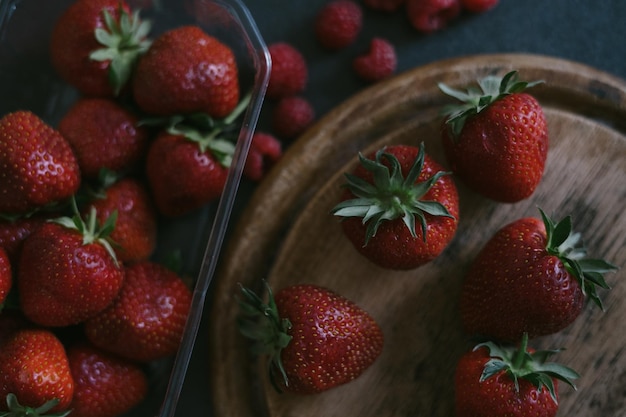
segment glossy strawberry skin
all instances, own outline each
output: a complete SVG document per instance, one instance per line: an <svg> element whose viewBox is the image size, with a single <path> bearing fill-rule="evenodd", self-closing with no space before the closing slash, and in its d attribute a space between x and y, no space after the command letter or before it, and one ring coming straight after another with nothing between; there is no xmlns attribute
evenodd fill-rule
<svg viewBox="0 0 626 417"><path fill-rule="evenodd" d="M128 266L125 270L125 282L119 296L111 306L85 323L85 332L88 338L95 346L128 359L143 362L147 362L175 354L180 344L191 302L191 292L179 276L170 270L156 263L145 261Z"/></svg>
<svg viewBox="0 0 626 417"><path fill-rule="evenodd" d="M576 319L584 305L584 296L577 280L567 270L560 259L546 252L546 230L541 220L534 218L524 218L515 221L499 230L485 245L472 264L465 278L460 299L460 309L462 321L467 332L471 334L478 334L504 341L517 342L526 331L530 338L554 333L566 327Z"/></svg>
<svg viewBox="0 0 626 417"><path fill-rule="evenodd" d="M80 233L55 223L46 223L29 236L23 244L18 271L18 286L21 308L26 316L35 323L45 326L66 326L80 323L106 308L117 295L122 285L124 277L120 267L100 243L83 244L83 238Z"/></svg>
<svg viewBox="0 0 626 417"><path fill-rule="evenodd" d="M238 103L240 95L237 64L232 50L215 38L206 34L198 26L182 26L164 33L156 39L146 54L140 59L134 75L133 88L134 99L140 108L147 113L165 116L198 112L202 112L216 118L222 118L228 115Z"/></svg>
<svg viewBox="0 0 626 417"><path fill-rule="evenodd" d="M458 138L451 138L449 129L444 127L442 134L444 150L453 171L471 189L495 201L511 203L520 201L531 196L542 179L549 146L547 123L543 110L537 100L531 95L524 93L517 93L508 95L496 101L478 114L468 119Z"/></svg>
<svg viewBox="0 0 626 417"><path fill-rule="evenodd" d="M69 198L77 191L81 180L79 168L74 154L70 146L60 133L30 111L17 111L6 115L0 121L0 170L3 174L0 178L0 212L9 214L24 213Z"/></svg>
<svg viewBox="0 0 626 417"><path fill-rule="evenodd" d="M57 337L51 331L40 329L23 329L17 331L4 341L0 348L0 398L5 399L8 393L16 394L17 399L22 405L36 408L55 398L60 402L50 411L54 412L64 410L68 408L72 399L74 390L74 383L70 370L65 349ZM0 410L6 411L6 401L0 401Z"/></svg>
<svg viewBox="0 0 626 417"><path fill-rule="evenodd" d="M552 399L545 386L540 392L530 381L519 378L519 392L516 392L514 381L503 370L499 374L479 382L486 363L490 358L488 350L484 347L465 353L459 360L455 374L455 397L456 417L484 417L501 416L524 417L555 417L559 406ZM558 385L557 381L553 378L555 389Z"/></svg>
<svg viewBox="0 0 626 417"><path fill-rule="evenodd" d="M289 319L292 325L290 334L293 338L287 347L282 350L281 358L289 383L285 390L301 394L309 394L321 392L353 380L372 364L382 351L384 339L381 329L371 316L346 298L324 288L311 285L296 285L282 289L276 293L275 300L280 317Z"/></svg>
<svg viewBox="0 0 626 417"><path fill-rule="evenodd" d="M8 295L13 283L12 274L12 269L9 257L7 253L4 248L0 247L0 314L2 310L2 306L6 299Z"/></svg>

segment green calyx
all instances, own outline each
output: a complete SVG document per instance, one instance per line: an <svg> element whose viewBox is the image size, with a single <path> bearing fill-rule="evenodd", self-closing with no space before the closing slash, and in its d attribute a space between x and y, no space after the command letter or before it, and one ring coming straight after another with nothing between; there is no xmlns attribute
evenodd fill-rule
<svg viewBox="0 0 626 417"><path fill-rule="evenodd" d="M264 281L268 294L268 302L266 303L254 292L241 286L240 288L242 296L239 300L239 304L241 313L237 321L239 330L242 335L252 341L251 351L256 355L268 355L268 372L272 383L276 390L281 391L276 382L276 372L277 370L285 386L290 385L281 358L281 351L290 343L292 336L288 334L292 324L287 318L280 318L270 286Z"/></svg>
<svg viewBox="0 0 626 417"><path fill-rule="evenodd" d="M518 71L511 71L503 77L493 76L488 76L482 79L478 80L478 88L475 86L471 86L465 91L454 89L443 83L439 83L438 86L444 93L460 101L460 104L449 105L443 108L442 113L446 118L446 124L450 130L453 139L459 136L467 119L470 117L479 113L491 104L507 95L518 93L526 89L541 83L542 81L529 82L519 81Z"/></svg>
<svg viewBox="0 0 626 417"><path fill-rule="evenodd" d="M513 380L516 390L519 391L519 380L524 379L530 382L541 392L544 388L547 389L553 401L558 404L553 378L566 383L576 390L573 380L581 376L572 369L560 364L546 361L550 356L561 351L560 349L554 350L541 350L531 353L527 351L528 336L525 332L519 348L499 346L492 342L487 342L477 345L474 350L485 347L489 350L490 358L485 365L480 378L480 383L504 371Z"/></svg>
<svg viewBox="0 0 626 417"><path fill-rule="evenodd" d="M18 402L17 398L14 393L9 393L6 398L6 400L8 411L0 411L0 417L63 417L68 416L71 412L71 410L62 411L57 413L46 414L59 403L59 399L53 399L36 408L22 405Z"/></svg>
<svg viewBox="0 0 626 417"><path fill-rule="evenodd" d="M616 266L602 259L594 259L586 258L587 252L581 241L581 235L572 231L571 215L556 223L545 214L543 210L539 209L546 231L546 251L551 255L558 257L571 275L575 277L579 284L584 295L589 297L599 308L604 309L603 304L597 293L597 286L606 289L610 289L604 278L603 274L617 270Z"/></svg>
<svg viewBox="0 0 626 417"><path fill-rule="evenodd" d="M117 21L107 10L103 10L105 28L96 28L94 32L95 39L103 46L91 52L90 59L97 61L110 61L109 73L109 82L117 96L122 88L130 78L134 67L140 56L146 52L151 44L151 40L147 38L151 28L150 22L141 20L137 10L130 16L120 5L119 10L120 17Z"/></svg>
<svg viewBox="0 0 626 417"><path fill-rule="evenodd" d="M349 173L345 175L347 187L357 198L342 201L331 210L334 215L342 217L361 217L363 224L367 224L365 246L376 233L382 222L401 218L413 237L417 236L415 227L416 219L420 223L423 239L427 240L427 225L425 214L437 216L453 217L444 205L436 201L425 201L421 199L442 176L450 174L447 172L439 171L423 182L416 182L423 168L425 156L424 146L421 142L418 155L405 178L403 177L400 163L396 157L382 149L377 152L373 161L359 154L360 163L373 175L373 184L359 177ZM389 163L390 168L383 163L383 158Z"/></svg>

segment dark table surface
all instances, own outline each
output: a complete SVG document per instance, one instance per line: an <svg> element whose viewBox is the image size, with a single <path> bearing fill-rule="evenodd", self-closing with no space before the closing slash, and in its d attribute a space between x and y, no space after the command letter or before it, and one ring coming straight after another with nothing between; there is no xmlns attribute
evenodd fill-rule
<svg viewBox="0 0 626 417"><path fill-rule="evenodd" d="M351 69L351 60L366 49L371 38L375 36L386 38L395 45L398 55L398 73L441 59L487 53L504 53L517 52L547 55L583 63L622 78L626 78L626 0L502 0L496 8L486 13L475 15L464 14L447 28L429 35L420 34L409 23L403 10L390 14L375 12L365 9L363 30L354 44L338 52L328 52L317 43L313 34L313 22L318 11L327 0L244 0L268 45L277 42L288 42L302 52L309 67L309 80L303 96L311 102L318 118L367 86L355 77ZM211 396L208 390L208 373L212 371L207 354L208 323L210 318L204 317L176 414L180 416L211 415ZM255 186L244 183L241 188L231 222L236 222ZM258 126L258 130L270 130L271 102L265 102ZM283 146L287 148L290 142L284 142ZM208 305L204 312L211 311Z"/></svg>

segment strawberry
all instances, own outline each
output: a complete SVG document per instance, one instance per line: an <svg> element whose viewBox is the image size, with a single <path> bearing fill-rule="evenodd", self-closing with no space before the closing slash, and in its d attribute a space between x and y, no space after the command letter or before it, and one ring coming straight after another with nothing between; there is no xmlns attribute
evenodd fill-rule
<svg viewBox="0 0 626 417"><path fill-rule="evenodd" d="M71 373L75 383L74 394L71 406L73 417L116 417L132 409L145 398L148 387L147 377L142 368L137 364L107 353L85 342L81 341L71 346L67 353Z"/></svg>
<svg viewBox="0 0 626 417"><path fill-rule="evenodd" d="M322 46L330 50L338 50L346 47L355 41L363 26L363 13L361 7L355 2L351 0L334 0L325 4L319 11L315 19L314 26L314 32L317 39Z"/></svg>
<svg viewBox="0 0 626 417"><path fill-rule="evenodd" d="M12 269L10 260L8 255L4 248L0 247L0 314L2 311L3 305L11 289L13 281L12 276Z"/></svg>
<svg viewBox="0 0 626 417"><path fill-rule="evenodd" d="M389 146L371 154L368 159L359 153L360 163L351 174L346 174L346 189L341 197L342 201L334 207L333 214L342 218L342 230L357 250L368 259L383 268L396 269L413 269L434 259L442 252L455 235L458 223L459 209L457 189L452 179L425 151L423 143L418 147L403 145ZM416 220L420 227L415 228Z"/></svg>
<svg viewBox="0 0 626 417"><path fill-rule="evenodd" d="M163 266L149 261L137 262L125 268L125 282L119 296L111 306L85 323L85 332L89 340L97 347L131 360L147 362L175 354L182 338L191 302L191 292L180 276Z"/></svg>
<svg viewBox="0 0 626 417"><path fill-rule="evenodd" d="M463 355L458 362L455 374L455 399L456 417L481 417L504 416L527 417L554 417L558 410L558 381L562 381L575 388L572 381L580 376L573 370L563 365L545 361L560 350L547 350L537 351L527 347L527 337L523 337L520 347L499 346L491 342L482 343Z"/></svg>
<svg viewBox="0 0 626 417"><path fill-rule="evenodd" d="M369 82L376 82L389 77L396 71L397 63L397 56L394 46L387 40L380 38L374 38L370 43L370 47L367 53L359 56L353 60L353 68L356 74L362 79Z"/></svg>
<svg viewBox="0 0 626 417"><path fill-rule="evenodd" d="M74 382L71 374L65 349L57 337L50 330L40 329L22 329L13 333L0 347L0 398L7 399L6 403L0 402L0 411L9 411L9 416L35 416L42 415L46 412L60 412L68 409L73 396L74 388Z"/></svg>
<svg viewBox="0 0 626 417"><path fill-rule="evenodd" d="M406 2L406 0L364 0L365 6L371 9L376 11L389 12L393 12L400 9Z"/></svg>
<svg viewBox="0 0 626 417"><path fill-rule="evenodd" d="M257 131L254 133L250 147L245 164L243 174L249 179L253 181L260 181L266 174L269 169L279 160L282 155L282 147L280 141L270 134Z"/></svg>
<svg viewBox="0 0 626 417"><path fill-rule="evenodd" d="M199 26L188 25L169 30L156 38L146 54L141 57L135 71L133 85L133 96L138 106L146 113L163 116L201 112L216 118L222 118L231 113L238 104L240 94L237 65L234 54L230 47L204 32Z"/></svg>
<svg viewBox="0 0 626 417"><path fill-rule="evenodd" d="M91 179L96 178L102 168L116 171L127 171L140 162L147 148L149 134L146 128L138 126L138 119L134 114L111 99L99 98L84 98L78 100L63 117L58 126L58 130L71 145L77 158L83 177Z"/></svg>
<svg viewBox="0 0 626 417"><path fill-rule="evenodd" d="M442 29L448 26L449 23L458 17L461 11L461 5L459 0L407 0L406 7L406 12L411 25L420 32L428 34Z"/></svg>
<svg viewBox="0 0 626 417"><path fill-rule="evenodd" d="M19 264L17 282L21 308L27 318L38 324L45 326L66 326L80 323L107 307L117 295L123 282L124 276L110 244L106 239L114 227L115 217L111 217L99 229L96 224L96 214L93 210L86 219L86 224L77 214L74 218L62 217L41 226L24 241Z"/></svg>
<svg viewBox="0 0 626 417"><path fill-rule="evenodd" d="M269 45L268 49L270 54L272 63L269 83L266 92L267 97L276 99L301 93L305 88L308 78L308 70L306 62L301 52L290 44L283 42L280 42Z"/></svg>
<svg viewBox="0 0 626 417"><path fill-rule="evenodd" d="M243 335L253 340L255 352L269 356L270 380L277 389L299 394L309 394L318 393L349 382L360 376L378 357L382 352L384 337L380 327L370 315L350 300L326 288L306 284L289 286L279 291L274 298L270 287L266 284L270 296L266 305L254 292L242 287L240 329Z"/></svg>
<svg viewBox="0 0 626 417"><path fill-rule="evenodd" d="M493 8L498 4L499 0L460 0L462 7L467 10L474 13L480 13L485 12Z"/></svg>
<svg viewBox="0 0 626 417"><path fill-rule="evenodd" d="M285 139L294 139L300 135L312 124L315 119L315 111L310 102L306 99L300 96L292 96L283 98L277 102L273 110L272 118L271 122L274 133L278 136Z"/></svg>
<svg viewBox="0 0 626 417"><path fill-rule="evenodd" d="M138 12L131 13L129 6L124 0L77 0L68 7L55 23L50 40L50 55L53 66L64 80L86 95L93 96L112 97L118 95L128 82L137 60L146 51L150 44L148 37L150 23L140 21Z"/></svg>
<svg viewBox="0 0 626 417"><path fill-rule="evenodd" d="M43 215L32 215L34 216L19 217L12 219L0 219L0 245L7 253L12 263L17 264L23 242L32 232L43 224L44 224L48 217Z"/></svg>
<svg viewBox="0 0 626 417"><path fill-rule="evenodd" d="M452 169L469 188L495 201L513 203L527 198L532 195L542 178L548 151L549 142L546 118L539 102L532 96L524 92L526 88L538 84L519 81L517 71L511 71L503 77L489 76L479 81L481 92L472 87L466 92L453 89L443 84L439 84L442 91L461 101L460 105L452 105L444 109L446 127L442 131L442 139L445 152Z"/></svg>
<svg viewBox="0 0 626 417"><path fill-rule="evenodd" d="M465 329L472 334L478 334L502 341L516 341L526 332L532 338L557 332L565 328L577 318L583 308L585 295L601 308L602 304L595 287L608 288L602 274L615 270L615 266L603 260L586 258L586 250L580 243L580 235L572 232L571 218L567 217L556 224L541 210L542 220L532 217L518 219L498 230L481 250L468 271L463 284L460 301L460 312Z"/></svg>
<svg viewBox="0 0 626 417"><path fill-rule="evenodd" d="M0 213L7 214L25 213L69 198L78 190L81 178L78 164L70 146L60 133L30 111L17 111L8 114L0 119L0 178Z"/></svg>

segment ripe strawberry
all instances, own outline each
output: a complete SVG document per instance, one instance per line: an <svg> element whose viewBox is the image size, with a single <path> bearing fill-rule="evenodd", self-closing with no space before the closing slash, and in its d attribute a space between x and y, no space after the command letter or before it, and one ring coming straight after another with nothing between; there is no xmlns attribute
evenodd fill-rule
<svg viewBox="0 0 626 417"><path fill-rule="evenodd" d="M322 7L318 13L315 20L314 27L315 36L322 46L330 50L338 50L346 47L354 42L361 30L363 23L363 15L360 5L351 0L333 0Z"/></svg>
<svg viewBox="0 0 626 417"><path fill-rule="evenodd" d="M76 192L80 184L80 174L78 164L70 146L59 132L51 127L33 113L26 111L18 111L8 114L0 119L0 178L0 213L7 214L25 213L69 198Z"/></svg>
<svg viewBox="0 0 626 417"><path fill-rule="evenodd" d="M144 261L125 267L125 283L118 297L111 306L85 323L85 332L89 340L97 347L131 360L147 362L175 354L180 344L191 302L191 292L177 274L161 265L148 261Z"/></svg>
<svg viewBox="0 0 626 417"><path fill-rule="evenodd" d="M137 105L144 111L151 114L163 116L201 112L217 118L225 117L234 110L238 103L240 94L237 64L232 50L217 39L206 34L199 26L182 26L165 32L156 39L146 54L141 57L134 74L133 93Z"/></svg>
<svg viewBox="0 0 626 417"><path fill-rule="evenodd" d="M11 289L13 281L12 276L12 269L10 260L8 255L4 248L0 247L0 314L2 311L3 305Z"/></svg>
<svg viewBox="0 0 626 417"><path fill-rule="evenodd" d="M615 266L603 260L586 258L586 249L579 244L580 235L572 233L571 218L567 217L556 224L541 211L543 221L533 217L519 219L503 227L488 241L472 264L465 278L460 299L460 310L463 323L467 332L505 341L517 341L526 332L531 338L558 332L573 322L580 313L586 296L601 308L602 304L595 287L608 288L602 274L615 270Z"/></svg>
<svg viewBox="0 0 626 417"><path fill-rule="evenodd" d="M14 415L44 415L44 411L55 412L60 412L67 409L71 402L74 390L74 382L71 375L65 349L59 340L52 332L42 329L24 329L14 332L0 347L0 398L7 399L7 403L0 402L0 411L13 411ZM26 413L26 408L38 409L36 413Z"/></svg>
<svg viewBox="0 0 626 417"><path fill-rule="evenodd" d="M80 342L69 347L67 354L71 373L75 383L74 395L71 405L72 417L116 417L131 410L145 398L148 386L147 377L142 368L136 364L105 352L85 342Z"/></svg>
<svg viewBox="0 0 626 417"><path fill-rule="evenodd" d="M300 135L312 124L315 119L315 112L310 102L305 98L298 96L292 96L281 99L276 105L273 110L272 119L272 128L275 134L280 137L286 139L294 139Z"/></svg>
<svg viewBox="0 0 626 417"><path fill-rule="evenodd" d="M279 160L282 155L282 149L281 142L273 136L269 134L258 131L254 133L250 147L245 164L243 174L249 179L253 181L260 181L266 174L269 169Z"/></svg>
<svg viewBox="0 0 626 417"><path fill-rule="evenodd" d="M406 0L364 0L364 4L369 8L376 11L393 12L400 9L406 2Z"/></svg>
<svg viewBox="0 0 626 417"><path fill-rule="evenodd" d="M558 410L558 380L562 381L575 388L572 380L580 377L575 371L563 365L545 361L559 350L535 351L527 346L527 337L523 337L520 347L499 346L491 342L479 344L471 351L464 354L458 362L455 377L455 397L456 417L480 417L503 416L528 417L554 417Z"/></svg>
<svg viewBox="0 0 626 417"><path fill-rule="evenodd" d="M382 352L384 336L379 326L371 316L353 302L330 290L319 286L302 284L284 288L274 296L268 285L269 299L266 304L250 290L242 288L243 297L241 301L242 313L239 323L242 334L255 342L254 348L257 353L269 355L270 363L270 380L277 389L300 394L318 393L349 382L362 374L377 358Z"/></svg>
<svg viewBox="0 0 626 417"><path fill-rule="evenodd" d="M21 308L27 318L38 324L45 326L66 326L80 323L106 308L118 294L124 279L123 273L117 262L112 248L106 239L114 226L115 218L111 217L101 228L97 228L95 213L91 212L85 222L78 216L58 218L41 226L24 241L18 269L17 282Z"/></svg>
<svg viewBox="0 0 626 417"><path fill-rule="evenodd" d="M97 177L100 171L104 168L118 172L128 170L140 162L147 148L149 134L146 128L138 126L138 120L136 116L113 100L101 98L84 98L77 101L62 118L58 126L58 130L71 145L77 158L83 177L93 179Z"/></svg>
<svg viewBox="0 0 626 417"><path fill-rule="evenodd" d="M455 90L440 84L442 91L460 100L462 104L452 105L445 109L446 125L442 132L442 139L447 158L456 174L469 188L495 201L513 203L527 198L532 195L542 178L548 151L549 143L546 118L540 104L534 97L522 91L526 88L537 84L519 81L517 72L513 71L500 78L490 75L479 82L482 93L473 87L466 92Z"/></svg>
<svg viewBox="0 0 626 417"><path fill-rule="evenodd" d="M479 13L485 12L493 8L498 4L499 0L460 0L462 7L470 12Z"/></svg>
<svg viewBox="0 0 626 417"><path fill-rule="evenodd" d="M449 23L458 17L461 11L461 5L459 0L407 0L406 9L408 18L413 27L419 31L428 34L442 29L448 26Z"/></svg>
<svg viewBox="0 0 626 417"><path fill-rule="evenodd" d="M308 70L306 62L302 54L294 47L290 44L283 42L279 42L273 44L268 47L271 57L272 64L270 78L266 93L267 97L275 99L298 94L304 90L308 79Z"/></svg>
<svg viewBox="0 0 626 417"><path fill-rule="evenodd" d="M418 147L404 145L390 146L379 150L367 158L359 154L360 163L351 174L346 174L347 187L342 196L342 200L333 210L334 215L342 217L342 229L357 251L382 268L397 269L412 269L431 261L442 252L455 235L459 216L459 206L457 190L452 178L426 153L423 143ZM416 220L421 227L415 228Z"/></svg>
<svg viewBox="0 0 626 417"><path fill-rule="evenodd" d="M389 77L396 71L397 63L397 58L394 46L386 40L381 38L375 38L371 41L369 51L365 54L359 56L353 60L353 68L357 75L362 79L369 82L376 82Z"/></svg>
<svg viewBox="0 0 626 417"><path fill-rule="evenodd" d="M52 64L63 79L85 95L109 97L116 96L128 82L137 60L149 47L150 41L147 37L151 25L140 20L138 12L132 13L125 0L78 0L71 4L56 22L50 40L50 53Z"/></svg>

